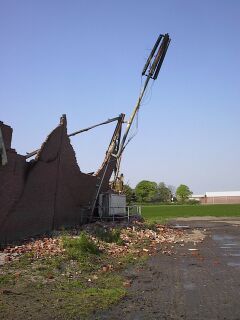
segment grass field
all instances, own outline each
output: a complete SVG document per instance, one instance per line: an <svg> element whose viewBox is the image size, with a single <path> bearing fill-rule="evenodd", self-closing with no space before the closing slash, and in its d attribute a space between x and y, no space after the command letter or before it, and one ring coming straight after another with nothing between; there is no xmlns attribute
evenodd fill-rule
<svg viewBox="0 0 240 320"><path fill-rule="evenodd" d="M240 204L233 204L229 205L224 205L160 205L146 206L142 206L142 214L145 219L149 221L162 221L168 219L179 217L205 216L226 217L236 216L240 216Z"/></svg>

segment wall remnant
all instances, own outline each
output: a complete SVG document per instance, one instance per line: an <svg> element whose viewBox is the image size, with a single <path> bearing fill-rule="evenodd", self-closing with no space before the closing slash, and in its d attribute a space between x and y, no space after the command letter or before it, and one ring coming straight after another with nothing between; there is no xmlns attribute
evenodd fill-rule
<svg viewBox="0 0 240 320"><path fill-rule="evenodd" d="M103 164L99 170L95 175L86 174L81 171L77 163L74 151L67 133L67 123L65 115L60 119L60 123L49 135L38 152L34 160L27 162L25 156L18 154L15 150L11 148L12 132L12 128L0 121L0 127L2 134L8 160L6 165L0 165L0 244L3 245L21 239L64 227L73 227L81 224L87 221L99 182L103 176L101 187L101 192L106 192L109 188L109 181L116 164L116 160L111 153L106 154Z"/></svg>

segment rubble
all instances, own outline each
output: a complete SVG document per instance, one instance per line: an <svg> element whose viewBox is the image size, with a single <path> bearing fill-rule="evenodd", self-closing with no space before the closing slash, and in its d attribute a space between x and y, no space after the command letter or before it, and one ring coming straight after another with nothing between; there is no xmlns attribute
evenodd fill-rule
<svg viewBox="0 0 240 320"><path fill-rule="evenodd" d="M36 239L32 238L24 244L16 246L9 246L4 249L0 252L0 256L4 257L4 261L7 262L11 262L11 261L19 259L22 255L27 254L31 254L31 255L33 259L37 259L41 258L45 256L55 256L63 253L65 251L64 250L61 245L61 241L59 237L56 238L46 237L41 239Z"/></svg>
<svg viewBox="0 0 240 320"><path fill-rule="evenodd" d="M188 233L184 230L168 227L164 225L156 224L153 229L149 228L144 222L135 221L128 225L120 224L109 222L98 222L85 225L79 230L74 229L69 232L69 237L75 238L84 230L97 245L101 251L106 253L114 257L119 257L131 253L137 256L144 255L152 255L158 247L163 254L169 255L173 254L173 244L179 243L183 247L185 242L191 241L195 244L203 240L204 238L204 234L198 230L193 230L193 233ZM33 260L40 259L49 256L54 256L63 255L65 250L62 244L62 237L63 233L59 232L55 236L49 237L45 237L36 239L32 238L21 245L15 246L8 246L0 252L0 266L4 264L18 259L25 254L29 254ZM120 235L121 243L119 244L114 242L110 243L104 241L98 238L95 233L96 228L100 228L104 230L113 230L120 229ZM111 271L113 266L107 265L102 267L103 272Z"/></svg>

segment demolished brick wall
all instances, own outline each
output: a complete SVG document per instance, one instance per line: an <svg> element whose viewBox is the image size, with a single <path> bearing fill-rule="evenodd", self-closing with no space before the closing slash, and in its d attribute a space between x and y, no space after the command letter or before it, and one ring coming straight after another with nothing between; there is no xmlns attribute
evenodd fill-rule
<svg viewBox="0 0 240 320"><path fill-rule="evenodd" d="M12 128L0 122L0 127L2 132L3 138L8 160L8 164L3 167L0 167L0 240L4 236L2 228L5 223L8 219L9 214L14 208L20 199L23 192L24 186L26 166L27 166L25 159L23 156L17 154L15 150L11 148Z"/></svg>
<svg viewBox="0 0 240 320"><path fill-rule="evenodd" d="M63 117L58 127L54 129L46 139L34 160L27 162L24 156L17 154L15 150L11 149L11 141L12 129L1 122L0 123L8 159L7 165L0 167L0 244L5 244L16 240L43 233L63 227L72 227L86 222L90 207L96 194L96 187L105 171L105 167L109 159L106 158L101 168L96 175L91 175L81 172L77 163L74 151L67 133L66 118ZM109 180L116 164L115 159L112 157L107 168L102 185L101 191L107 191L109 187Z"/></svg>

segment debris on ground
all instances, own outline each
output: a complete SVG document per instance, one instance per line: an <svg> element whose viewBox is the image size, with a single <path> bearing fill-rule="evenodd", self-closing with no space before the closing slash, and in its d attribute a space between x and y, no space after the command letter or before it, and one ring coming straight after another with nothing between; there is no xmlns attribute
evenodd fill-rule
<svg viewBox="0 0 240 320"><path fill-rule="evenodd" d="M122 256L128 253L136 254L139 256L142 254L146 254L151 255L156 249L160 245L163 254L173 254L173 250L169 249L169 245L179 243L183 246L185 242L192 242L195 244L204 240L205 235L199 230L193 230L192 233L188 233L184 230L179 228L174 228L159 224L155 224L152 228L143 222L138 221L134 221L130 224L109 222L98 222L84 225L82 228L69 231L68 236L76 239L82 231L86 232L92 240L93 240L100 250L114 257ZM0 251L0 266L6 263L19 259L22 255L27 254L31 255L32 259L34 260L43 258L47 256L58 256L64 254L65 249L62 244L62 236L67 232L58 232L57 234L51 237L33 238L26 240L23 244L14 246L9 246ZM117 230L119 230L119 235L120 243L112 242L107 242L100 239L97 235L97 230L101 230L103 234ZM106 272L107 267L103 266L103 271ZM144 247L144 243L146 243L146 247Z"/></svg>
<svg viewBox="0 0 240 320"><path fill-rule="evenodd" d="M13 319L13 314L15 319L24 320L28 312L35 319L65 319L74 320L79 318L83 319L88 315L106 308L122 299L133 285L133 280L126 276L126 272L130 264L135 264L135 268L140 273L149 256L155 256L159 253L166 256L176 255L176 248L191 243L191 247L202 240L204 235L193 230L175 229L168 226L154 223L147 223L137 220L129 223L123 222L97 222L81 226L81 228L55 232L51 235L28 239L18 245L10 245L0 251L0 317L8 320ZM203 257L195 250L190 254L200 261Z"/></svg>
<svg viewBox="0 0 240 320"><path fill-rule="evenodd" d="M41 239L36 239L32 238L25 242L24 244L16 246L9 246L4 249L0 252L0 254L2 257L2 262L10 262L14 260L18 260L22 255L27 254L31 254L33 259L37 259L41 258L45 256L55 256L60 254L63 252L63 248L61 246L61 241L59 237L58 238L52 237L45 237Z"/></svg>

